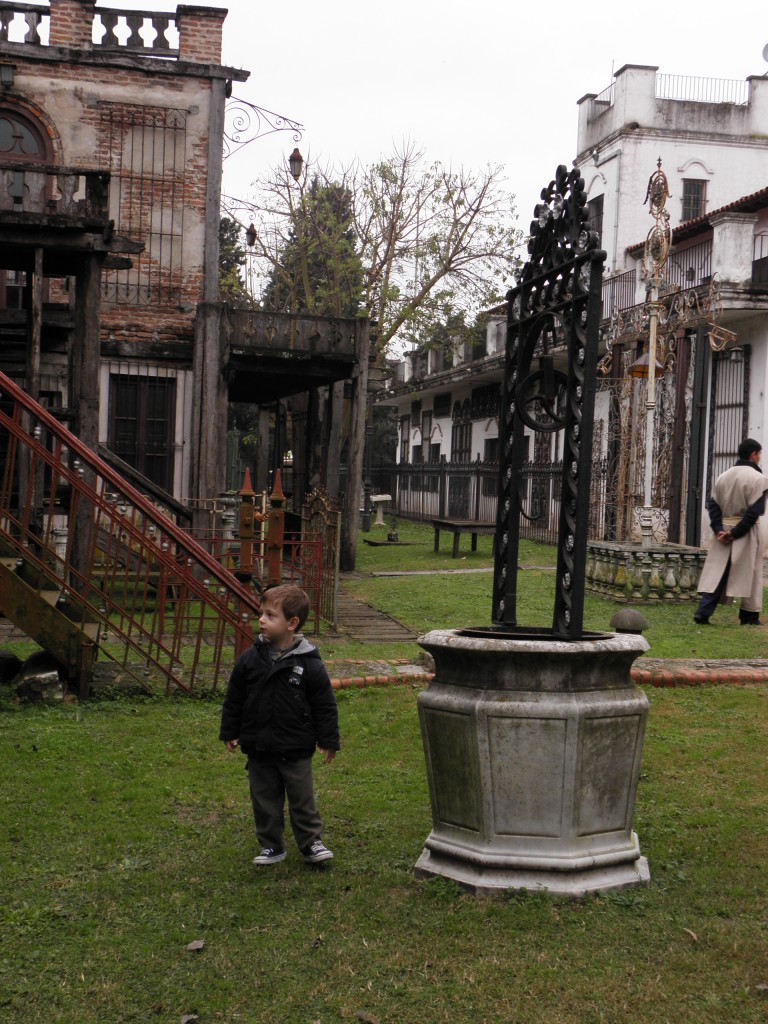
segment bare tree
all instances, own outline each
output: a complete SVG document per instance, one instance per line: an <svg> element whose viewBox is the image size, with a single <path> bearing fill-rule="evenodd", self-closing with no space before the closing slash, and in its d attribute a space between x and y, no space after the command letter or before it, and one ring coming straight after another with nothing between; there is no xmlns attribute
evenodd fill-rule
<svg viewBox="0 0 768 1024"><path fill-rule="evenodd" d="M254 250L263 267L264 297L282 295L282 302L295 303L292 311L336 314L357 304L359 314L371 318L374 350L359 354L365 366L357 376L358 385L367 378L367 361L421 341L460 309L470 316L501 301L515 266L522 233L514 226L514 197L505 190L502 167L489 167L482 171L454 171L438 162L427 163L421 150L410 142L371 166L323 167L308 160L298 186L284 168L254 183L253 201L244 205L253 215ZM359 507L363 460L366 393L359 385L353 391L346 507L351 511ZM343 525L341 563L345 569L354 568L358 516L348 515ZM328 220L329 203L317 203L318 195L344 197L344 207L350 217L341 228ZM356 259L349 260L349 228L353 230ZM335 230L341 242L328 244Z"/></svg>

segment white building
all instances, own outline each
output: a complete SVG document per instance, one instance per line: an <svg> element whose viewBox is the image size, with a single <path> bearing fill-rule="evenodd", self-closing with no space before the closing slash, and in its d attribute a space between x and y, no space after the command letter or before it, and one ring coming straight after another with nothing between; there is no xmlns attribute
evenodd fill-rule
<svg viewBox="0 0 768 1024"><path fill-rule="evenodd" d="M698 545L701 535L705 499L713 477L733 461L739 440L748 435L764 441L768 382L768 78L751 77L742 82L685 78L658 74L658 68L627 65L616 73L610 88L580 99L576 159L587 189L591 227L598 232L607 255L603 288L602 377L597 399L592 537L618 540L637 535L636 507L643 504L644 419L645 383L634 378L631 367L647 346L647 325L642 316L647 284L642 272L643 243L654 222L644 204L648 182L660 159L668 181L672 246L661 291L675 331L661 331L657 356L658 385L654 447L653 505L660 509L653 528L657 539ZM491 311L484 352L414 352L407 356L387 402L398 406L400 421L398 507L403 514L495 519L493 466L473 477L465 464L495 462L498 448L498 419L493 410L503 375L504 307ZM528 439L532 478L526 485L534 537L556 522L556 509L546 482L548 464L559 460L559 435L538 435ZM444 460L440 479L420 463L433 467Z"/></svg>

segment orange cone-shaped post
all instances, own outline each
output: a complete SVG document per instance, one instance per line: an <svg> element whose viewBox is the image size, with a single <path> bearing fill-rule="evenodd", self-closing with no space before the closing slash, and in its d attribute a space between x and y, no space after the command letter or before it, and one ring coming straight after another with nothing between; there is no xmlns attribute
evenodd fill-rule
<svg viewBox="0 0 768 1024"><path fill-rule="evenodd" d="M284 538L285 496L282 488L281 471L277 469L274 486L270 499L270 507L268 525L267 548L268 569L267 578L268 584L280 584L282 577L281 561Z"/></svg>

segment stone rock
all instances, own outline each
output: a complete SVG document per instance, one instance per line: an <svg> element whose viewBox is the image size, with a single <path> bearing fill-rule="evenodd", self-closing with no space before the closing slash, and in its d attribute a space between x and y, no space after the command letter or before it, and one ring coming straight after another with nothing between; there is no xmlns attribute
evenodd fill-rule
<svg viewBox="0 0 768 1024"><path fill-rule="evenodd" d="M62 701L67 695L66 683L61 678L58 663L54 657L45 651L39 651L31 655L23 664L17 678L16 693L20 699L38 703L48 703Z"/></svg>
<svg viewBox="0 0 768 1024"><path fill-rule="evenodd" d="M620 633L641 634L650 625L647 619L641 612L636 609L627 607L616 612L610 620L610 624L616 632Z"/></svg>

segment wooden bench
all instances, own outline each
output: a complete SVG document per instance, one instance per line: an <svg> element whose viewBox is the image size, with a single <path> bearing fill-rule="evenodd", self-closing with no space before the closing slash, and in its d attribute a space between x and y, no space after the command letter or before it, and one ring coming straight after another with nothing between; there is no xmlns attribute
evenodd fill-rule
<svg viewBox="0 0 768 1024"><path fill-rule="evenodd" d="M462 533L471 533L471 551L476 552L478 535L494 535L496 530L496 524L473 520L443 519L433 519L432 524L434 531L434 552L439 552L440 531L453 533L453 543L452 558L459 558L459 541Z"/></svg>

